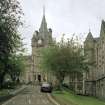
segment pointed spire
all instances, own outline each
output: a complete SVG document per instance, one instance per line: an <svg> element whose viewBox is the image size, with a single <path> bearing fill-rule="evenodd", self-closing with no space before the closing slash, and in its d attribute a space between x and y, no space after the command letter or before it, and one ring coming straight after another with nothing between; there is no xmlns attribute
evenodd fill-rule
<svg viewBox="0 0 105 105"><path fill-rule="evenodd" d="M93 39L92 33L91 32L89 28L89 32L87 36L86 40L90 40Z"/></svg>
<svg viewBox="0 0 105 105"><path fill-rule="evenodd" d="M45 16L45 5L43 5L43 16Z"/></svg>
<svg viewBox="0 0 105 105"><path fill-rule="evenodd" d="M90 26L89 28L89 32L91 32Z"/></svg>
<svg viewBox="0 0 105 105"><path fill-rule="evenodd" d="M43 6L43 16L41 24L39 31L41 32L48 31L47 28L47 24L45 16L45 6Z"/></svg>
<svg viewBox="0 0 105 105"><path fill-rule="evenodd" d="M104 36L105 38L105 21L103 20L102 20L100 33L100 36Z"/></svg>

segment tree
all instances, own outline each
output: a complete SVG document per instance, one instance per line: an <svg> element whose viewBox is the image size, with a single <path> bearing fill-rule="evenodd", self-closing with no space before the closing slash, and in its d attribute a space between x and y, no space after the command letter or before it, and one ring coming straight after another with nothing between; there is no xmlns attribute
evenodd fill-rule
<svg viewBox="0 0 105 105"><path fill-rule="evenodd" d="M83 53L83 49L77 40L73 39L73 37L67 41L64 40L64 36L59 43L55 43L54 45L47 48L44 48L42 51L42 66L45 70L53 72L53 73L56 77L59 82L59 88L60 88L63 82L65 76L71 73L75 72L75 73L79 72L82 73L84 69L85 71L87 67L87 63L83 61L85 61L85 59Z"/></svg>
<svg viewBox="0 0 105 105"><path fill-rule="evenodd" d="M8 67L8 72L6 72L10 75L13 82L18 83L20 82L20 76L24 73L25 67L25 63L24 56L20 54L18 55L12 56L9 58Z"/></svg>
<svg viewBox="0 0 105 105"><path fill-rule="evenodd" d="M20 33L19 35L18 28L21 24L22 26L22 22L20 21L21 19L22 14L23 14L18 1L16 0L0 0L0 65L2 65L0 69L0 86L1 88L3 83L4 77L8 69L8 61L10 56L14 53L16 53L16 51L20 48L21 42Z"/></svg>

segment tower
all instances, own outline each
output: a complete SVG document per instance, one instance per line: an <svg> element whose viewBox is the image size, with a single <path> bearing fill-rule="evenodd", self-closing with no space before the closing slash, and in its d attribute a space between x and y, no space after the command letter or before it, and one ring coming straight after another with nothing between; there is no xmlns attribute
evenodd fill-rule
<svg viewBox="0 0 105 105"><path fill-rule="evenodd" d="M90 33L90 29L86 39L84 43L84 53L88 63L90 64L94 64L95 60L95 39L93 37L91 31ZM85 91L86 93L85 94L91 95L95 95L95 81L94 83L95 75L95 68L93 66L89 65L89 67L88 65L89 69L86 73L85 71L86 74L85 77L86 75L85 80L85 88L86 86Z"/></svg>
<svg viewBox="0 0 105 105"><path fill-rule="evenodd" d="M42 81L46 80L47 76L46 78L46 73L43 72L43 69L42 71L40 67L41 55L41 50L42 48L50 46L52 43L52 29L51 28L49 29L47 28L47 24L45 14L45 8L43 8L43 14L42 21L40 26L39 31L35 31L32 38L32 67L33 77L33 81Z"/></svg>
<svg viewBox="0 0 105 105"><path fill-rule="evenodd" d="M88 57L89 62L92 61L93 61L94 47L94 39L91 32L90 33L90 29L86 39L84 43L84 48L85 56Z"/></svg>

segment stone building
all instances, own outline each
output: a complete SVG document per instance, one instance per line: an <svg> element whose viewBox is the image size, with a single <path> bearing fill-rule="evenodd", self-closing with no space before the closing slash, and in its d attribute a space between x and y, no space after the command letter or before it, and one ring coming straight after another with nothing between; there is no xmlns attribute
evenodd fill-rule
<svg viewBox="0 0 105 105"><path fill-rule="evenodd" d="M39 31L35 31L32 38L32 69L34 77L35 82L36 81L40 79L41 81L45 80L46 82L47 78L47 74L43 72L43 69L42 71L40 67L41 57L41 49L49 46L52 44L52 30L47 28L47 24L45 16L45 12L43 15L43 16L40 28L39 27Z"/></svg>
<svg viewBox="0 0 105 105"><path fill-rule="evenodd" d="M76 76L78 78L74 81L73 79L75 76L71 75L73 76L73 78L69 78L69 81L71 85L71 87L74 87L74 84L76 89L77 88L83 89L86 91L84 91L86 95L91 95L96 96L100 98L104 98L105 100L105 22L103 19L101 25L100 36L97 38L95 38L93 37L91 32L89 32L86 39L84 43L84 51L85 57L86 57L88 62L93 65L90 65L89 67L89 71L88 71L81 76L80 75ZM45 17L45 13L43 13L43 16L40 28L39 29L39 30L34 32L31 42L32 50L32 54L29 56L25 57L27 62L26 63L27 67L25 68L27 69L25 73L24 80L26 82L32 82L34 83L40 80L41 81L47 81L49 77L50 78L52 77L49 75L40 68L41 56L41 49L42 49L51 45L52 45L52 29L48 29L47 26L46 18ZM77 86L75 85L78 82Z"/></svg>
<svg viewBox="0 0 105 105"><path fill-rule="evenodd" d="M32 59L31 55L27 56L24 56L25 62L25 70L23 74L21 79L23 80L21 81L27 83L32 81L32 74L33 76L32 69Z"/></svg>
<svg viewBox="0 0 105 105"><path fill-rule="evenodd" d="M25 74L24 78L24 80L26 83L30 82L35 83L39 81L47 81L49 75L41 69L40 65L41 61L41 55L42 57L41 53L41 49L42 49L51 45L52 43L52 30L50 27L48 30L47 25L47 24L45 16L45 12L43 12L43 16L40 28L39 27L39 31L35 31L33 34L33 36L31 42L32 52L31 56L24 57L26 58L26 67L27 65Z"/></svg>
<svg viewBox="0 0 105 105"><path fill-rule="evenodd" d="M103 19L101 25L100 36L97 38L93 38L92 34L93 33L89 32L86 39L84 43L84 53L89 63L90 62L92 65L89 66L89 70L86 74L85 83L85 91L87 95L92 95L96 96L100 98L104 98L105 100L105 22Z"/></svg>

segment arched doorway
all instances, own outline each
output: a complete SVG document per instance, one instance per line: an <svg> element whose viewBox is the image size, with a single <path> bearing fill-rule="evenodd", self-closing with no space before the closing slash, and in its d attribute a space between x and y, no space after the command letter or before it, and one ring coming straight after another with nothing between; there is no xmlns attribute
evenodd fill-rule
<svg viewBox="0 0 105 105"><path fill-rule="evenodd" d="M40 83L41 81L41 76L42 75L38 74L37 78Z"/></svg>

